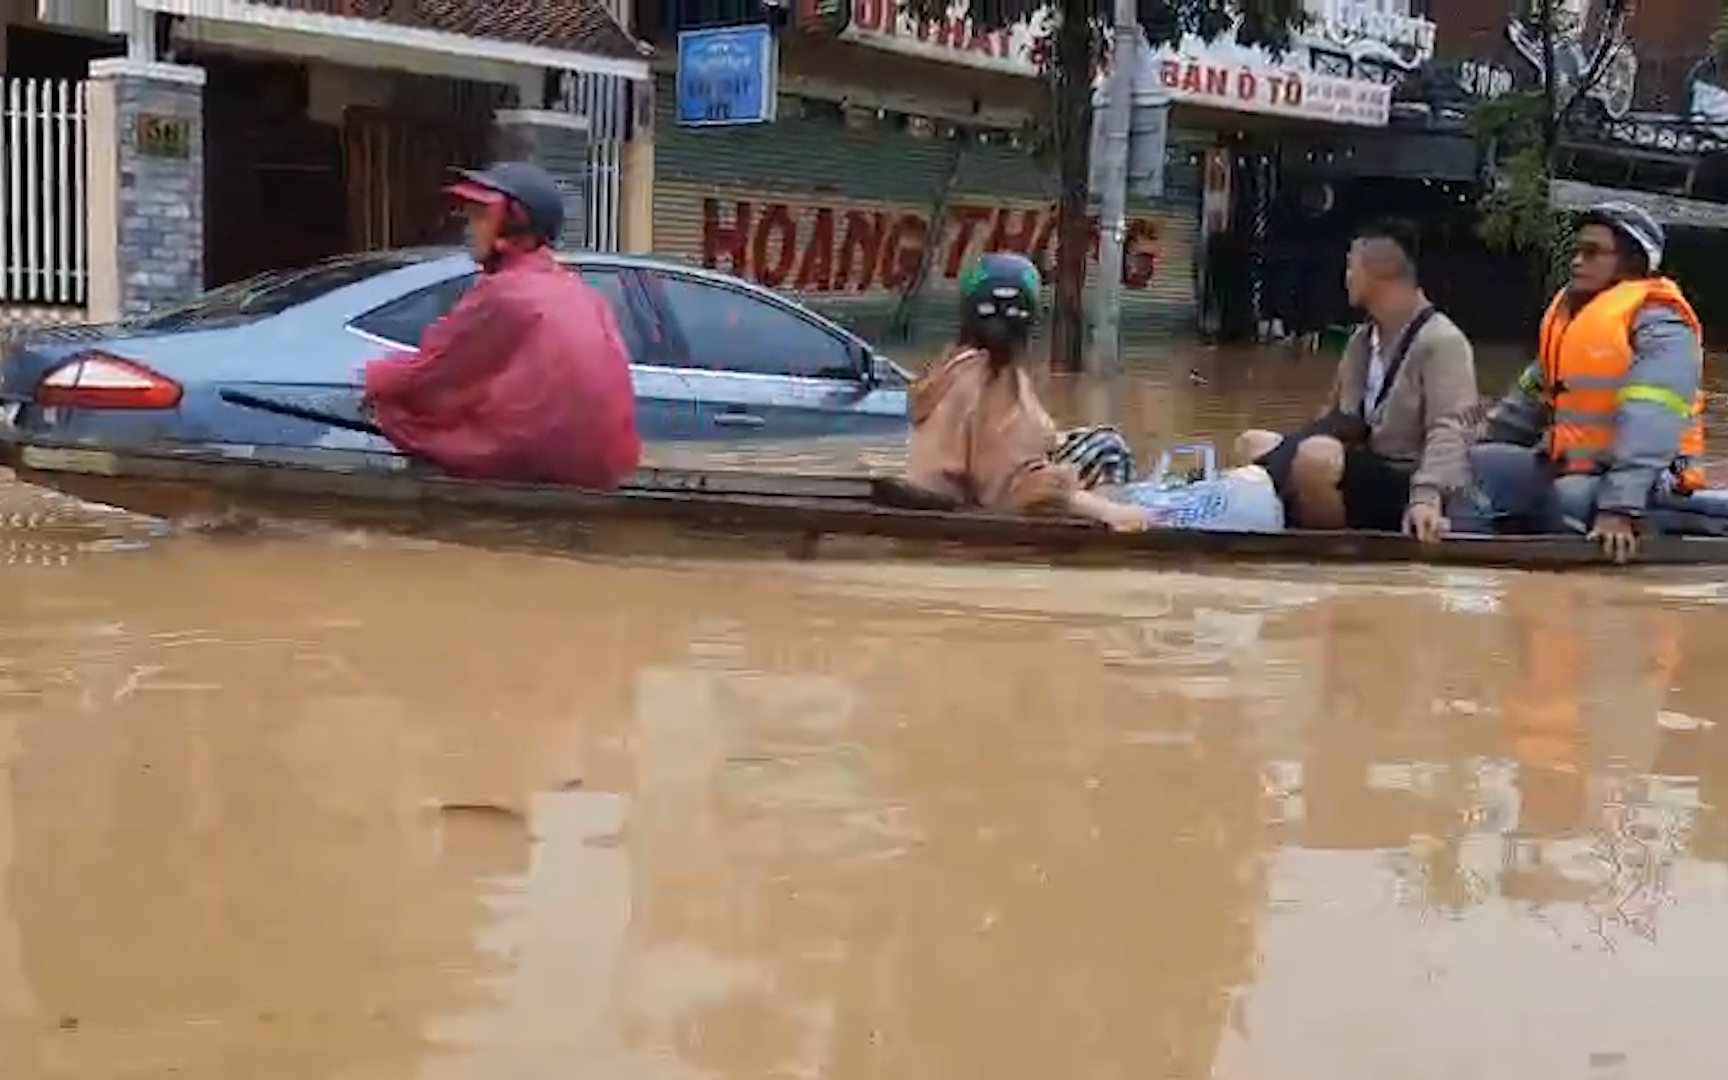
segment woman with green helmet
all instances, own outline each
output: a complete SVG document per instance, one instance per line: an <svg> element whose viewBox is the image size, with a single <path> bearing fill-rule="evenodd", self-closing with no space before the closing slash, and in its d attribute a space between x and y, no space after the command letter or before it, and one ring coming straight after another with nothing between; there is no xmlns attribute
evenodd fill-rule
<svg viewBox="0 0 1728 1080"><path fill-rule="evenodd" d="M1274 531L1283 527L1282 507L1267 475L1210 475L1198 482L1171 485L1161 478L1134 484L1132 456L1122 435L1112 427L1092 427L1061 434L1036 394L1024 362L1038 314L1041 283L1036 267L1022 255L990 252L970 262L959 277L961 304L958 341L947 356L911 387L908 483L946 503L1001 512L1064 515L1094 519L1122 531L1140 531L1153 525L1238 531Z"/></svg>
<svg viewBox="0 0 1728 1080"><path fill-rule="evenodd" d="M914 486L958 504L1002 512L1064 514L1096 519L1122 531L1146 528L1149 514L1140 508L1106 499L1089 491L1075 465L1052 459L1061 442L1058 430L1037 395L1025 367L1027 348L1038 316L1041 281L1032 261L1015 253L989 253L970 261L959 277L961 303L958 342L945 358L913 385L910 395L911 422L908 481Z"/></svg>

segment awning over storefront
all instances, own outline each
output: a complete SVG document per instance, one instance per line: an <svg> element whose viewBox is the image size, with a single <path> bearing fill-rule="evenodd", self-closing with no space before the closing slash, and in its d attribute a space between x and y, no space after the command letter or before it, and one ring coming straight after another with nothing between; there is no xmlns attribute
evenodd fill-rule
<svg viewBox="0 0 1728 1080"><path fill-rule="evenodd" d="M1341 136L1338 129L1319 129L1317 135L1305 131L1301 136L1284 139L1281 148L1285 174L1316 173L1329 178L1362 177L1432 181L1436 183L1475 183L1479 176L1479 150L1473 138L1467 133L1388 129L1373 130L1345 129Z"/></svg>
<svg viewBox="0 0 1728 1080"><path fill-rule="evenodd" d="M1641 207L1667 226L1728 230L1728 205L1647 192L1607 188L1571 180L1555 180L1551 186L1551 198L1557 208L1572 211L1581 211L1604 201L1622 201Z"/></svg>
<svg viewBox="0 0 1728 1080"><path fill-rule="evenodd" d="M598 0L563 0L555 4L521 0L425 0L411 3L386 3L381 0L300 0L296 3L264 3L247 0L132 0L139 9L182 17L211 26L322 41L349 52L416 52L472 61L645 80L650 77L646 47L636 42ZM330 55L337 62L353 62L354 57Z"/></svg>

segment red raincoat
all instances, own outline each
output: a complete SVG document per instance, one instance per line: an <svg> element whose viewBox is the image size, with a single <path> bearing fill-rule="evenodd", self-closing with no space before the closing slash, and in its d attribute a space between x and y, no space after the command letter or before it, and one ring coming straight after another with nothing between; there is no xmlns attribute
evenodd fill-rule
<svg viewBox="0 0 1728 1080"><path fill-rule="evenodd" d="M614 489L634 473L641 457L628 355L607 298L559 265L548 250L503 255L445 316L425 329L417 353L369 362L364 373L365 391L384 434L401 450L426 458L451 475L480 480L553 483L600 489Z"/></svg>

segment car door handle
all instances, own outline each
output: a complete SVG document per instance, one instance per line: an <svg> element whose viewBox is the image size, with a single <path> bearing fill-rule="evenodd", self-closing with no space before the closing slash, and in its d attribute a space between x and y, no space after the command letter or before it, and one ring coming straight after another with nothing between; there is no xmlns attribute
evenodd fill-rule
<svg viewBox="0 0 1728 1080"><path fill-rule="evenodd" d="M766 420L758 415L740 412L725 412L715 415L714 422L719 427L759 428L765 426Z"/></svg>

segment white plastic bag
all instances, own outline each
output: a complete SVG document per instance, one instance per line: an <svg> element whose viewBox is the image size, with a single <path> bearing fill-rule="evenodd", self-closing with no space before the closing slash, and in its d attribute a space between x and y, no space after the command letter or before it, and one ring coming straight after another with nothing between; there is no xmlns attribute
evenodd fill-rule
<svg viewBox="0 0 1728 1080"><path fill-rule="evenodd" d="M1155 527L1243 533L1273 533L1285 530L1284 507L1268 472L1259 466L1248 466L1219 473L1216 467L1216 452L1209 443L1178 447L1161 454L1157 468L1149 479L1115 489L1112 498L1150 510ZM1198 478L1174 479L1169 474L1174 454L1194 454L1203 463Z"/></svg>

